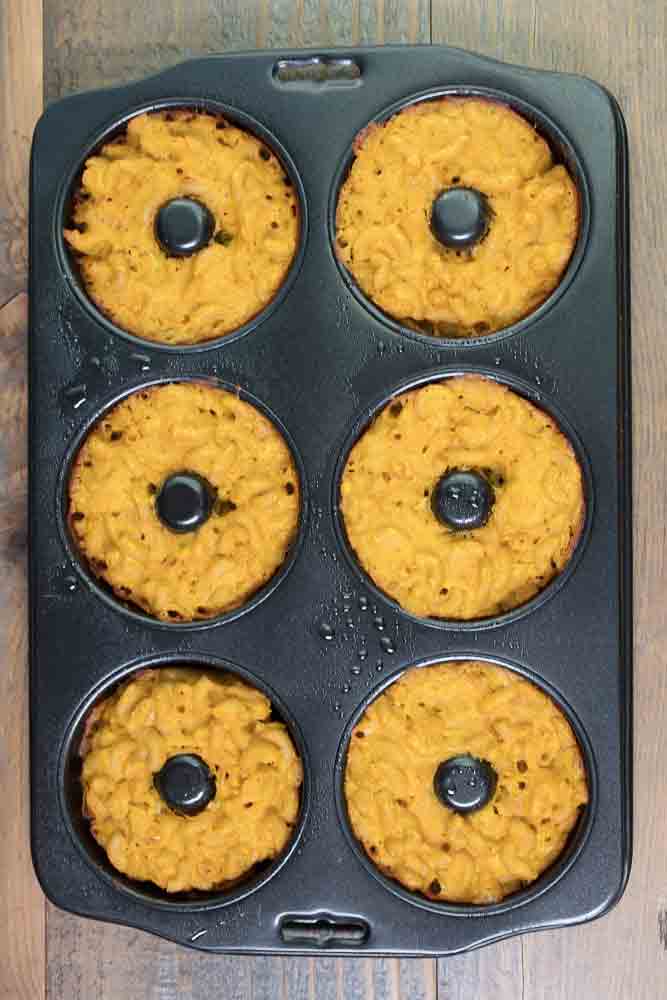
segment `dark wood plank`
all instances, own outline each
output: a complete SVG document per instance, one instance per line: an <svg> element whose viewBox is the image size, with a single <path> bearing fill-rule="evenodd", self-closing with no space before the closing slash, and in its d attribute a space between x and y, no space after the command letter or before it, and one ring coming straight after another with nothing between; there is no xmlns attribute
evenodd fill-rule
<svg viewBox="0 0 667 1000"><path fill-rule="evenodd" d="M138 3L134 0L116 0L112 6L105 0L46 0L44 26L46 100L51 100L68 93L139 78L194 55L249 48L429 41L429 0L251 0L164 0L160 3Z"/></svg>
<svg viewBox="0 0 667 1000"><path fill-rule="evenodd" d="M633 352L635 487L635 714L636 726L635 855L630 885L620 905L606 918L581 928L530 936L523 940L524 994L518 975L506 992L488 995L565 1000L578 996L591 1000L655 1000L665 994L667 939L667 819L659 791L666 787L667 675L664 668L667 633L664 582L667 553L664 525L667 472L664 457L667 440L667 361L663 345L665 304L664 265L666 245L667 179L664 152L667 135L667 74L665 69L666 9L662 0L635 5L629 0L598 0L594 9L575 0L542 3L537 0L480 0L471 18L469 4L433 0L433 39L476 50L504 60L586 74L606 85L621 101L629 126L632 158ZM479 996L491 988L494 959L507 952L505 945L440 965L439 981L446 999L475 995L474 983L480 983Z"/></svg>
<svg viewBox="0 0 667 1000"><path fill-rule="evenodd" d="M25 439L27 401L25 356L27 319L27 295L22 291L0 311L0 409L3 421L0 449L0 780L4 804L0 817L0 926L4 927L0 965L0 1000L37 1000L44 996L45 940L44 900L33 873L29 845L27 639L26 616L26 518L25 513L27 477Z"/></svg>
<svg viewBox="0 0 667 1000"><path fill-rule="evenodd" d="M133 0L117 0L112 8L105 0L45 0L45 72L47 100L75 91L140 77L192 55L233 49L429 40L429 8L427 0L296 0L259 0L247 3L242 0L172 0L158 4L138 4ZM436 997L435 963L322 959L224 958L193 954L139 932L84 921L48 907L48 998L78 1000L147 997L158 1000L186 997L199 1000L213 996L259 1000L321 998L359 1000L363 998L432 1000Z"/></svg>
<svg viewBox="0 0 667 1000"><path fill-rule="evenodd" d="M0 308L25 287L27 267L26 233L27 213L27 192L26 181L31 137L34 124L42 109L42 0L11 0L0 5L0 134L3 140L0 162Z"/></svg>
<svg viewBox="0 0 667 1000"><path fill-rule="evenodd" d="M0 965L0 1000L38 1000L45 995L45 926L44 901L33 873L29 849L27 643L25 566L26 544L26 458L25 451L27 298L25 292L27 273L27 175L31 133L42 106L42 0L24 0L0 5L0 133L3 139L0 166L0 410L3 416L0 453L0 781L5 806L0 813L0 927L4 927Z"/></svg>
<svg viewBox="0 0 667 1000"><path fill-rule="evenodd" d="M466 954L460 955L450 959L438 961L437 990L438 1000L470 1000L474 997L489 996L496 1000L531 1000L539 995L524 992L522 943L520 939L512 939Z"/></svg>

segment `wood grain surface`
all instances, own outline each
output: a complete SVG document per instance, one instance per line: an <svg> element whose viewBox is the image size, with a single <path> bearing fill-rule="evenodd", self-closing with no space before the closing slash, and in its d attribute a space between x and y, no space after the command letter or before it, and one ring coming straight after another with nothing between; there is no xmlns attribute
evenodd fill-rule
<svg viewBox="0 0 667 1000"><path fill-rule="evenodd" d="M32 871L29 843L26 580L26 490L27 478L25 436L26 419L27 247L26 231L28 202L27 178L31 133L42 106L42 0L23 0L14 4L0 3L0 195L0 664L0 793L4 799L0 815L0 928L4 927L0 949L0 1000L33 1000L45 996L45 912L43 898Z"/></svg>
<svg viewBox="0 0 667 1000"><path fill-rule="evenodd" d="M592 6L577 0L408 0L10 0L0 0L0 63L3 153L0 163L0 308L0 378L3 429L0 438L0 639L4 654L0 677L0 787L9 806L0 812L0 926L6 927L0 957L0 1000L175 1000L179 998L363 1000L472 1000L477 997L505 1000L659 1000L667 996L667 815L662 803L667 782L667 614L663 597L666 555L667 437L667 365L664 338L667 189L667 95L665 6L663 0L600 0ZM587 74L608 86L621 102L630 130L632 152L633 354L635 485L636 820L634 869L626 895L613 913L589 926L525 937L445 961L223 958L195 954L138 932L77 919L44 903L30 870L27 827L25 648L25 474L26 174L29 136L42 99L42 67L46 98L137 77L191 55L241 48L431 40L457 45L513 62Z"/></svg>

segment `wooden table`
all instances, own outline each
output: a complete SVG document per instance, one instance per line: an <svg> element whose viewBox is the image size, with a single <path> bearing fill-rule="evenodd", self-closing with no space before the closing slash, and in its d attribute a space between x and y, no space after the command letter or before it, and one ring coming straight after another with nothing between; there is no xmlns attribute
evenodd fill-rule
<svg viewBox="0 0 667 1000"><path fill-rule="evenodd" d="M596 0L477 0L231 0L0 0L0 64L3 152L0 161L0 645L3 654L0 672L0 923L0 1000L115 1000L191 998L368 998L536 1000L659 1000L667 995L667 716L667 620L661 585L666 571L667 421L664 260L666 255L667 27L664 0ZM191 55L241 48L396 42L446 42L514 62L587 74L608 86L618 96L628 120L632 150L632 207L635 473L636 655L636 783L635 862L629 888L614 913L589 926L519 938L453 960L363 960L206 957L137 932L77 919L46 904L34 878L29 855L27 761L25 529L25 412L27 168L31 130L44 102L74 91L139 77Z"/></svg>

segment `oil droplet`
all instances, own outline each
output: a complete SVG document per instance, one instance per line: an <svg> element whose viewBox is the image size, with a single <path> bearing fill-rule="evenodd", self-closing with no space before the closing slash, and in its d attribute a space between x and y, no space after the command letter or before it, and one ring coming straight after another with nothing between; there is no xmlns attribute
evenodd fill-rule
<svg viewBox="0 0 667 1000"><path fill-rule="evenodd" d="M343 600L347 602L352 600L353 596L352 592L347 591L343 592L342 596Z"/></svg>
<svg viewBox="0 0 667 1000"><path fill-rule="evenodd" d="M375 669L379 672L383 670L384 666L383 659L379 659L376 661L376 665Z"/></svg>
<svg viewBox="0 0 667 1000"><path fill-rule="evenodd" d="M342 609L343 613L349 613L351 609L351 605L348 600L343 602Z"/></svg>
<svg viewBox="0 0 667 1000"><path fill-rule="evenodd" d="M376 616L373 621L375 628L379 631L383 631L385 627L385 619L381 616Z"/></svg>
<svg viewBox="0 0 667 1000"><path fill-rule="evenodd" d="M76 577L72 575L66 575L64 578L64 582L66 589L70 592L75 592L78 588L78 581Z"/></svg>
<svg viewBox="0 0 667 1000"><path fill-rule="evenodd" d="M380 637L380 644L383 651L388 654L393 654L395 651L395 647L393 641L390 637L385 635Z"/></svg>
<svg viewBox="0 0 667 1000"><path fill-rule="evenodd" d="M326 622L322 622L319 627L319 633L320 637L326 641L330 641L334 638L335 632L333 628L330 624Z"/></svg>
<svg viewBox="0 0 667 1000"><path fill-rule="evenodd" d="M499 366L502 364L502 360L500 357L496 357L494 360L494 362L495 366Z"/></svg>
<svg viewBox="0 0 667 1000"><path fill-rule="evenodd" d="M334 712L336 712L336 713L340 712L341 708L342 707L340 702L335 702L333 708Z"/></svg>
<svg viewBox="0 0 667 1000"><path fill-rule="evenodd" d="M385 353L386 349L386 345L382 342L378 342L377 349L379 355L381 356Z"/></svg>
<svg viewBox="0 0 667 1000"><path fill-rule="evenodd" d="M367 658L368 654L368 650L365 646L361 646L358 651L358 657L362 662Z"/></svg>
<svg viewBox="0 0 667 1000"><path fill-rule="evenodd" d="M366 611L368 608L368 599L365 595L361 595L358 601L359 609L362 611Z"/></svg>
<svg viewBox="0 0 667 1000"><path fill-rule="evenodd" d="M377 605L373 604L371 610L373 615L377 615L378 611Z"/></svg>
<svg viewBox="0 0 667 1000"><path fill-rule="evenodd" d="M538 386L542 384L542 378L538 375L535 376L535 381Z"/></svg>
<svg viewBox="0 0 667 1000"><path fill-rule="evenodd" d="M342 692L346 694L350 692L351 690L351 684L347 681L343 686L342 688Z"/></svg>
<svg viewBox="0 0 667 1000"><path fill-rule="evenodd" d="M349 628L353 628L355 625L354 619L350 616L348 616L345 620L345 625Z"/></svg>
<svg viewBox="0 0 667 1000"><path fill-rule="evenodd" d="M359 676L361 673L361 667L357 664L355 664L351 666L350 671L354 676Z"/></svg>

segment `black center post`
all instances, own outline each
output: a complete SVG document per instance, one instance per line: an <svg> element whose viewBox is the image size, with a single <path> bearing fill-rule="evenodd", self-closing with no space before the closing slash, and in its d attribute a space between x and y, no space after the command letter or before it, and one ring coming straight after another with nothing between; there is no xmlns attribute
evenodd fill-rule
<svg viewBox="0 0 667 1000"><path fill-rule="evenodd" d="M182 753L170 757L154 776L154 786L167 806L176 814L186 816L193 816L201 812L215 796L216 788L216 779L203 759L195 754Z"/></svg>
<svg viewBox="0 0 667 1000"><path fill-rule="evenodd" d="M447 472L438 481L431 495L431 505L433 513L443 525L454 531L464 531L483 527L489 519L495 500L495 493L489 481L480 473L473 470L454 469Z"/></svg>
<svg viewBox="0 0 667 1000"><path fill-rule="evenodd" d="M463 187L452 187L443 190L437 195L432 204L430 222L431 230L435 238L447 249L462 250L470 249L481 241L488 232L492 211L487 197L475 188Z"/></svg>
<svg viewBox="0 0 667 1000"><path fill-rule="evenodd" d="M471 813L482 808L491 800L495 792L497 781L497 773L489 762L466 754L447 759L440 763L434 775L434 791L441 803L451 810L461 814Z"/></svg>
<svg viewBox="0 0 667 1000"><path fill-rule="evenodd" d="M203 477L191 472L179 472L166 478L156 498L156 509L161 521L171 530L180 533L192 531L201 526L210 516L215 496L215 491L209 482Z"/></svg>
<svg viewBox="0 0 667 1000"><path fill-rule="evenodd" d="M190 256L207 246L212 238L215 226L214 218L207 207L195 199L184 197L177 197L168 201L158 210L155 220L155 237L162 248L169 256L180 257Z"/></svg>

